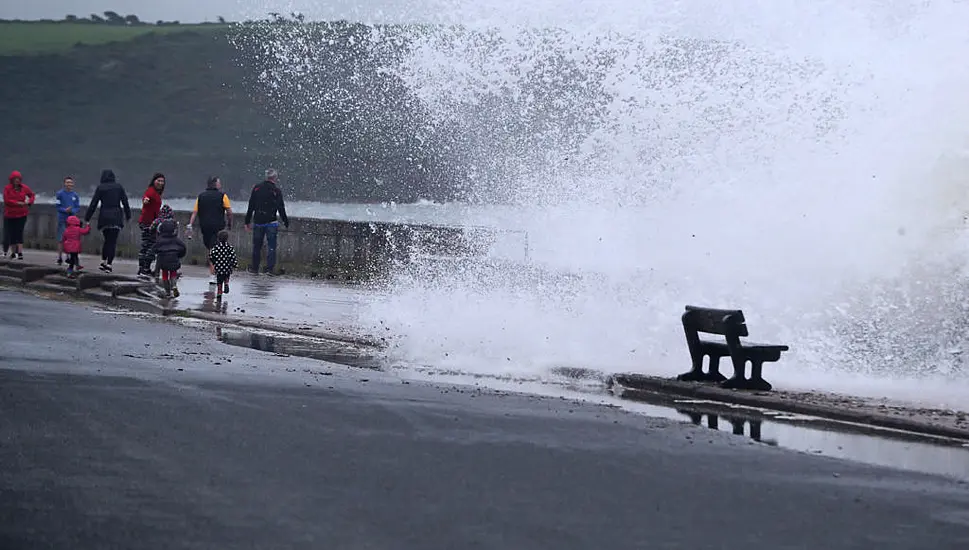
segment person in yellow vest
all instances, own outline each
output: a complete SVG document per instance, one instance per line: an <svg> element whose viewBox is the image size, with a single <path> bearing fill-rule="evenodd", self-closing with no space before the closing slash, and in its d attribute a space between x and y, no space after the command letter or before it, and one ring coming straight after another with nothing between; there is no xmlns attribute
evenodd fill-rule
<svg viewBox="0 0 969 550"><path fill-rule="evenodd" d="M193 226L197 218L207 256L218 240L218 233L224 229L231 230L232 216L231 202L228 197L221 189L221 181L216 175L208 178L206 190L198 195L187 227L188 237L192 239ZM208 260L209 273L215 275L213 264ZM218 284L214 278L209 284Z"/></svg>

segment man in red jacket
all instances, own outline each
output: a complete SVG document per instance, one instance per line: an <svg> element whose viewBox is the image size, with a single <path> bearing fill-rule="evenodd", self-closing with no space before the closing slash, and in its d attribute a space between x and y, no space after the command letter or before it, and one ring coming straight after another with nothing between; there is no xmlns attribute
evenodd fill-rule
<svg viewBox="0 0 969 550"><path fill-rule="evenodd" d="M29 187L22 183L22 174L18 171L13 171L10 175L8 184L3 190L4 214L4 256L7 256L7 247L12 248L11 256L23 260L23 253L24 231L27 216L29 212L29 206L35 202L35 195Z"/></svg>

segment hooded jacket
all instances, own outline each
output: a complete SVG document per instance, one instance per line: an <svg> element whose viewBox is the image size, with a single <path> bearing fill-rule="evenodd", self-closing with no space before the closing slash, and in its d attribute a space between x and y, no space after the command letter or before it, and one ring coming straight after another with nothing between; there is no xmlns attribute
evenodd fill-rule
<svg viewBox="0 0 969 550"><path fill-rule="evenodd" d="M67 226L63 234L62 240L64 252L68 254L81 252L82 244L82 236L90 233L90 225L80 228L81 222L77 216L72 215L67 218Z"/></svg>
<svg viewBox="0 0 969 550"><path fill-rule="evenodd" d="M113 228L122 228L126 222L131 220L131 212L127 196L123 187L116 181L115 174L110 170L103 170L101 176L100 183L93 196L84 218L85 222L89 222L100 203L100 211L98 217L98 229Z"/></svg>
<svg viewBox="0 0 969 550"><path fill-rule="evenodd" d="M21 172L15 171L10 174L8 186L7 184L3 191L4 213L4 217L11 219L23 218L27 216L29 212L29 206L24 206L18 205L15 203L24 202L31 206L35 200L35 194L28 186L22 183L17 189L13 183L13 179L22 178Z"/></svg>
<svg viewBox="0 0 969 550"><path fill-rule="evenodd" d="M178 235L179 227L178 221L174 219L174 211L168 204L162 206L157 217L155 219L150 226L150 230L152 233L157 235L159 232L160 225L164 222L169 220L174 222L175 232Z"/></svg>
<svg viewBox="0 0 969 550"><path fill-rule="evenodd" d="M159 226L159 235L155 245L155 251L157 259L157 265L159 269L167 271L178 271L181 267L181 260L187 253L186 245L177 237L176 230L176 224L173 218L162 222Z"/></svg>

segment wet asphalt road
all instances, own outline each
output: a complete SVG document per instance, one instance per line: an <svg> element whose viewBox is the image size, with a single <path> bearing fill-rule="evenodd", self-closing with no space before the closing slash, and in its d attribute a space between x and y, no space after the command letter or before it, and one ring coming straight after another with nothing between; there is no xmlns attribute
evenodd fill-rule
<svg viewBox="0 0 969 550"><path fill-rule="evenodd" d="M291 548L714 549L969 549L969 486L944 479L893 471L757 445L744 438L669 421L639 417L610 408L551 399L404 382L389 375L232 347L216 342L213 333L157 321L99 313L90 307L42 300L12 291L0 293L0 548L160 548Z"/></svg>

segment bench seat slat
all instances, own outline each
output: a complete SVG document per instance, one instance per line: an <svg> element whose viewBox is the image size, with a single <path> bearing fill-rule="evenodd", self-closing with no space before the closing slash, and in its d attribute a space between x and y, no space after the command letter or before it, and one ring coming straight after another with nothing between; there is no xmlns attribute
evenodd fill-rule
<svg viewBox="0 0 969 550"><path fill-rule="evenodd" d="M769 350L788 351L790 346L784 345L776 345L742 341L741 343L743 349L749 349L758 351ZM704 348L713 349L718 349L727 350L728 348L727 343L720 341L713 341L702 339L701 338L700 343Z"/></svg>

